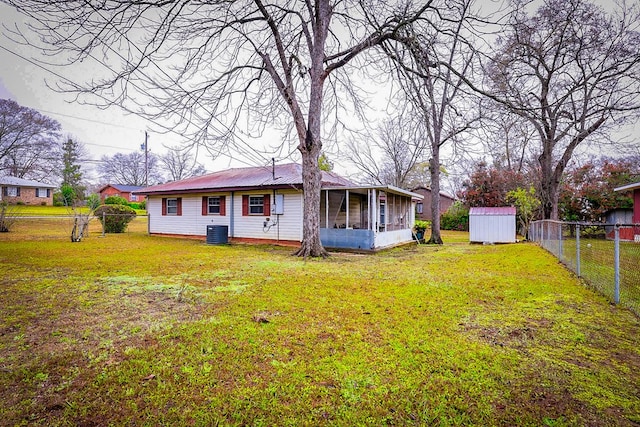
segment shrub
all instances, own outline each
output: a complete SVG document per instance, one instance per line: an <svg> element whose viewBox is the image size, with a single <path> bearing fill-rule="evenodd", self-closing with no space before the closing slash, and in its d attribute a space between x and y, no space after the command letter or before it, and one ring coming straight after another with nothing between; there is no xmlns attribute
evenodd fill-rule
<svg viewBox="0 0 640 427"><path fill-rule="evenodd" d="M134 202L132 202L127 205L132 208L138 210L143 208L140 207L140 203Z"/></svg>
<svg viewBox="0 0 640 427"><path fill-rule="evenodd" d="M146 199L144 200L139 203L141 211L142 210L146 210Z"/></svg>
<svg viewBox="0 0 640 427"><path fill-rule="evenodd" d="M87 207L92 211L96 209L100 206L100 197L98 194L94 193L87 197L86 202Z"/></svg>
<svg viewBox="0 0 640 427"><path fill-rule="evenodd" d="M128 206L116 204L112 205L104 205L100 206L94 211L94 215L102 221L103 216L104 214L104 223L103 225L105 233L121 233L125 231L129 222L131 222L136 216L136 212Z"/></svg>
<svg viewBox="0 0 640 427"><path fill-rule="evenodd" d="M469 227L469 209L459 201L455 201L445 213L441 215L441 229L445 230L468 231Z"/></svg>
<svg viewBox="0 0 640 427"><path fill-rule="evenodd" d="M124 198L120 196L110 196L105 198L104 203L106 205L128 205L128 201Z"/></svg>

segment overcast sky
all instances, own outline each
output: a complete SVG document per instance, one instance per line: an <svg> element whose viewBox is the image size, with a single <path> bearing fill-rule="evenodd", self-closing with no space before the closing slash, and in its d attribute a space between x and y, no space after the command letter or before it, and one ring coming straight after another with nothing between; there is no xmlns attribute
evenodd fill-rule
<svg viewBox="0 0 640 427"><path fill-rule="evenodd" d="M112 155L118 152L127 153L140 149L145 137L145 130L156 128L153 124L139 117L125 114L120 108L112 107L107 110L101 110L94 106L75 103L71 95L58 93L46 86L53 85L63 77L76 82L86 82L88 77L81 75L74 75L74 67L56 68L48 66L46 70L28 61L38 54L26 46L17 45L7 38L3 27L0 33L0 98L13 99L21 105L33 108L59 121L65 134L70 134L86 145L90 153L87 168L104 155ZM264 164L269 161L270 155L238 155L233 159L223 157L213 161L208 153L200 152L197 160L210 170L233 167ZM164 153L164 146L177 146L186 141L179 135L150 132L149 149L156 153ZM0 23L5 27L13 27L17 21L23 29L23 17L12 8L0 1ZM273 141L259 141L251 140L245 135L237 135L243 140L252 144L273 144ZM348 165L337 161L337 172L345 175L349 174ZM271 134L270 138L279 138L278 134ZM97 68L102 67L96 63Z"/></svg>
<svg viewBox="0 0 640 427"><path fill-rule="evenodd" d="M0 34L0 98L13 100L24 106L35 109L61 123L64 134L70 134L86 145L90 153L87 168L103 155L112 155L119 152L124 153L140 150L145 138L145 130L156 128L151 122L137 116L124 113L119 107L113 107L105 110L89 105L82 105L73 101L72 95L59 93L49 87L55 85L63 77L76 82L86 82L86 76L73 74L73 67L59 68L47 66L48 71L30 61L37 53L28 47L17 45L7 38L3 28ZM220 168L249 166L269 161L269 157L255 155L251 156L235 156L235 160L224 156L213 161L207 152L200 152L197 160L210 170ZM181 135L149 132L149 149L156 153L162 153L166 151L163 146L176 146L186 141ZM23 17L11 7L0 1L0 23L5 27L12 27L17 22L23 24Z"/></svg>

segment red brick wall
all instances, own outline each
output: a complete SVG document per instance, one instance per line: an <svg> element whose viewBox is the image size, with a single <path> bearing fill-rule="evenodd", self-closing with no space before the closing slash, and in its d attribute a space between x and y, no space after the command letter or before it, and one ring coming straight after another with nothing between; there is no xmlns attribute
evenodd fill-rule
<svg viewBox="0 0 640 427"><path fill-rule="evenodd" d="M423 195L424 199L422 200L423 206L423 210L422 214L416 213L416 219L423 220L432 220L431 211L431 191L421 188L418 189L412 190L414 192ZM447 197L440 196L440 214L441 214L447 211L449 207L453 204L453 200Z"/></svg>
<svg viewBox="0 0 640 427"><path fill-rule="evenodd" d="M131 192L122 192L113 187L109 186L100 192L100 197L103 202L105 198L112 196L119 196L125 198L128 202L132 202L131 197ZM137 195L137 200L133 201L139 203L145 200L145 196L141 195Z"/></svg>
<svg viewBox="0 0 640 427"><path fill-rule="evenodd" d="M53 189L50 189L49 193L49 197L36 197L36 188L24 187L20 187L20 196L4 196L4 187L2 187L2 201L6 201L10 204L15 204L19 202L23 203L27 205L42 205L43 203L47 205L53 205Z"/></svg>

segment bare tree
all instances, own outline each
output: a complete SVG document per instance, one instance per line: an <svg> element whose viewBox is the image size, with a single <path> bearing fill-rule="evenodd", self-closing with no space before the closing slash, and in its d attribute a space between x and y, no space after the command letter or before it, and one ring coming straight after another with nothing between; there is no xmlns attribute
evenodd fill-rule
<svg viewBox="0 0 640 427"><path fill-rule="evenodd" d="M60 125L57 121L46 116L33 109L21 106L14 101L0 98L0 173L21 178L28 178L38 180L46 180L55 172L58 165L59 149Z"/></svg>
<svg viewBox="0 0 640 427"><path fill-rule="evenodd" d="M166 153L158 156L159 161L162 167L167 171L169 180L175 181L204 174L206 171L203 165L196 162L190 150L180 146L175 147L170 147Z"/></svg>
<svg viewBox="0 0 640 427"><path fill-rule="evenodd" d="M298 254L304 256L326 256L319 234L320 176L318 160L322 148L323 110L325 104L335 107L341 103L325 95L354 92L336 73L364 52L396 37L399 30L433 7L435 0L365 3L359 1L289 0L192 1L135 2L108 0L98 3L75 0L7 0L11 4L38 21L33 28L44 42L50 56L63 55L73 64L88 57L114 59L123 68L106 72L106 77L70 89L90 97L81 98L90 102L116 103L153 118L170 117L186 130L191 123L198 127L193 139L211 145L224 140L217 120L226 120L224 129L228 138L241 120L259 134L269 122L283 123L283 114L289 117L298 150L301 154L304 189L304 209L303 240ZM115 52L114 45L123 49Z"/></svg>
<svg viewBox="0 0 640 427"><path fill-rule="evenodd" d="M537 143L536 132L529 122L517 115L511 113L499 104L489 100L484 101L490 101L490 107L483 110L482 126L477 130L496 167L516 172L524 172L536 156L537 150Z"/></svg>
<svg viewBox="0 0 640 427"><path fill-rule="evenodd" d="M368 135L364 138L368 142L359 144L353 140L349 141L347 146L350 160L354 165L364 176L366 181L378 184L391 185L402 188L407 188L411 187L415 173L424 159L424 153L427 148L427 144L420 131L419 123L409 124L410 119L400 115L393 119L388 119L378 126L376 135Z"/></svg>
<svg viewBox="0 0 640 427"><path fill-rule="evenodd" d="M136 151L128 154L118 153L112 156L102 156L100 162L97 167L100 176L103 181L116 184L140 186L144 186L147 180L147 173L149 182L162 182L162 177L159 175L157 165L158 161L156 155L149 153L146 166L144 153Z"/></svg>
<svg viewBox="0 0 640 427"><path fill-rule="evenodd" d="M538 160L543 214L545 218L558 219L558 201L561 178L577 148L583 144L594 146L609 139L611 131L622 124L637 120L640 102L640 6L636 3L630 6L624 3L613 5L614 12L608 13L587 0L546 0L532 17L525 12L525 2L518 2L505 35L498 40L496 51L485 70L491 85L481 87L467 80L471 87L509 109L513 113L527 120L536 131L538 142Z"/></svg>
<svg viewBox="0 0 640 427"><path fill-rule="evenodd" d="M469 27L474 18L471 8L474 0L456 0L449 2L449 9L441 11L438 21L417 20L409 26L403 28L403 41L406 48L401 50L394 46L387 48L388 55L398 66L398 80L404 90L404 94L414 108L415 113L423 122L424 134L430 153L429 166L430 174L432 226L429 243L442 244L440 229L440 197L441 150L445 144L459 141L462 134L471 130L479 118L472 97L465 92L466 86L463 78L474 71L474 50L469 48L469 42L466 38L474 34ZM437 67L437 63L446 63L448 67Z"/></svg>

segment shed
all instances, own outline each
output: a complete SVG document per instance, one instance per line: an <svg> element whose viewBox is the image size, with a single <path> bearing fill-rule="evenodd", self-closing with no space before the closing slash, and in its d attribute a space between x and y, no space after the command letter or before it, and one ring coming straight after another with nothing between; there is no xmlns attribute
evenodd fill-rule
<svg viewBox="0 0 640 427"><path fill-rule="evenodd" d="M515 207L471 207L469 214L470 243L515 243L516 239L516 211Z"/></svg>

